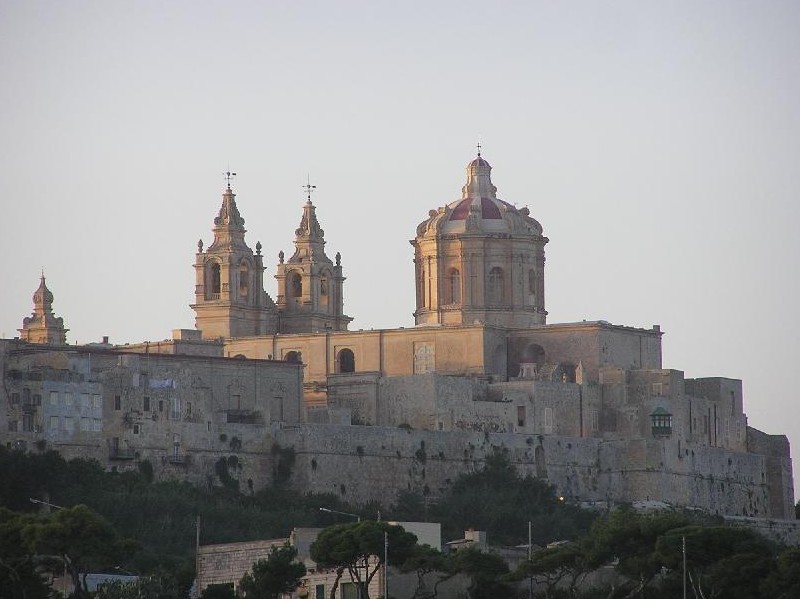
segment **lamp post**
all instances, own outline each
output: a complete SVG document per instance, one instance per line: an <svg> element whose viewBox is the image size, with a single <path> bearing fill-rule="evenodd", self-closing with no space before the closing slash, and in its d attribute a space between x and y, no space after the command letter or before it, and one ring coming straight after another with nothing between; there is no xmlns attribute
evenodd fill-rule
<svg viewBox="0 0 800 599"><path fill-rule="evenodd" d="M34 504L39 504L46 507L50 508L59 509L64 509L63 506L56 505L48 502L32 498L29 498L29 501Z"/></svg>
<svg viewBox="0 0 800 599"><path fill-rule="evenodd" d="M319 510L322 512L341 515L356 518L359 523L361 522L361 518L359 515L340 511L334 510L324 507L320 507ZM364 582L358 581L359 598L363 599L364 595L364 591L363 586ZM365 557L364 562L365 577L369 566ZM357 564L355 568L360 568Z"/></svg>
<svg viewBox="0 0 800 599"><path fill-rule="evenodd" d="M321 507L318 509L322 512L342 515L351 517L356 518L359 523L361 520L360 516L356 514L348 513L330 509L325 507Z"/></svg>

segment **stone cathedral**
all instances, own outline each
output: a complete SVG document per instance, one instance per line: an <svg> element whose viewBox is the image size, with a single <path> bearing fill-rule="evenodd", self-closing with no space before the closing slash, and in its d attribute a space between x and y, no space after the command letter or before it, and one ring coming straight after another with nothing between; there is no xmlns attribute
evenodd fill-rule
<svg viewBox="0 0 800 599"><path fill-rule="evenodd" d="M64 322L52 314L53 296L42 281L34 296L34 315L24 320L19 338L0 344L8 385L3 389L2 438L7 445L29 448L40 440L68 455L93 455L110 467L125 468L148 459L159 476L204 481L220 456L238 452L241 469L231 474L252 487L273 484L275 447L292 448L295 456L289 483L299 490L335 493L356 504L376 499L390 506L399 490L411 489L432 497L444 491L457 473L473 470L492 452L504 451L521 471L544 479L570 500L606 505L618 502L653 501L734 517L791 518L795 510L789 440L748 427L740 380L716 377L692 379L662 365L660 326L645 329L604 322L546 323L545 250L548 239L530 211L498 198L489 162L479 154L468 165L460 198L430 210L413 237L415 328L348 331L342 255L326 250L326 238L310 196L302 209L290 257L281 251L274 266L266 266L259 242L252 249L229 181L212 226L213 240L206 246L201 238L194 258L196 329L179 329L162 342L65 346ZM266 291L269 270L274 273L273 296Z"/></svg>

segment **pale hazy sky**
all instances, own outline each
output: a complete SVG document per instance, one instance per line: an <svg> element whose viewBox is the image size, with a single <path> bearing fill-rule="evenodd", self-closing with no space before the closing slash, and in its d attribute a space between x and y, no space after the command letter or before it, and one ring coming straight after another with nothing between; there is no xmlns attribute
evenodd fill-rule
<svg viewBox="0 0 800 599"><path fill-rule="evenodd" d="M193 328L194 256L198 237L208 244L229 165L251 248L260 239L266 258L267 291L275 298L274 273L278 250L289 252L301 213L307 173L318 187L314 200L331 256L340 250L345 274L345 313L355 317L351 329L411 326L414 297L411 238L429 210L457 199L479 139L501 199L529 207L547 234L546 299L550 323L600 319L637 327L663 326L664 367L684 370L686 375L743 378L748 422L761 430L790 436L798 479L800 428L797 385L800 222L800 1L778 1L378 2L50 1L0 0L0 164L2 183L0 334L12 338L28 313L42 267L73 342L168 339L172 328Z"/></svg>

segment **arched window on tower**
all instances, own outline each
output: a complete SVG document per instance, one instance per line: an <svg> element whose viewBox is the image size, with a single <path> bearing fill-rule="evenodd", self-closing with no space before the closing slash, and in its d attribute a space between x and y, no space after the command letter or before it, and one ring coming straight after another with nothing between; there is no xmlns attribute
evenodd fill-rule
<svg viewBox="0 0 800 599"><path fill-rule="evenodd" d="M244 260L240 263L239 272L239 293L241 297L246 298L249 292L249 285L250 271L248 263Z"/></svg>
<svg viewBox="0 0 800 599"><path fill-rule="evenodd" d="M355 357L353 351L348 348L344 348L339 352L338 357L337 372L342 373L350 373L355 372Z"/></svg>
<svg viewBox="0 0 800 599"><path fill-rule="evenodd" d="M528 290L530 294L535 294L536 288L535 272L532 268L528 272Z"/></svg>
<svg viewBox="0 0 800 599"><path fill-rule="evenodd" d="M221 291L221 279L220 264L216 262L212 262L210 269L210 291L211 297L208 299L219 299L219 295Z"/></svg>
<svg viewBox="0 0 800 599"><path fill-rule="evenodd" d="M287 287L287 295L291 297L298 298L302 296L302 279L299 273L293 272L288 276Z"/></svg>
<svg viewBox="0 0 800 599"><path fill-rule="evenodd" d="M459 270L455 268L451 268L448 274L448 290L447 303L452 304L461 304L461 276Z"/></svg>
<svg viewBox="0 0 800 599"><path fill-rule="evenodd" d="M502 304L504 301L504 273L502 268L498 267L493 267L489 273L487 295L488 303L495 305Z"/></svg>

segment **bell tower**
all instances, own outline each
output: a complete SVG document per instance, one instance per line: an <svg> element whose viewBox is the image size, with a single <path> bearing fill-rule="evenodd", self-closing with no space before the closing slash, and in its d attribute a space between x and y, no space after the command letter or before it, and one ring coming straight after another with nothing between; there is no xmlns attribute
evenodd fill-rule
<svg viewBox="0 0 800 599"><path fill-rule="evenodd" d="M345 278L342 273L341 256L337 251L334 264L324 252L324 233L317 220L316 209L311 200L311 193L316 186L305 185L307 197L299 227L295 231L295 252L288 260L284 260L284 252L280 252L275 276L278 286L277 306L280 320L279 328L281 333L299 333L346 330L352 318L343 314L343 282Z"/></svg>
<svg viewBox="0 0 800 599"><path fill-rule="evenodd" d="M263 289L263 260L260 241L256 245L255 255L244 240L245 221L239 213L230 183L231 178L235 173L226 173L227 185L222 197L222 204L214 223L213 231L214 237L213 243L204 251L203 242L199 241L194 267L196 274L195 301L191 306L196 314L196 328L202 331L203 338L208 339L262 335L275 332L276 317L273 301Z"/></svg>
<svg viewBox="0 0 800 599"><path fill-rule="evenodd" d="M55 345L66 345L66 332L69 330L64 328L63 319L54 315L52 308L54 297L52 293L46 286L44 273L42 273L39 286L33 296L34 310L31 316L23 319L23 327L19 331L21 340L31 343Z"/></svg>

